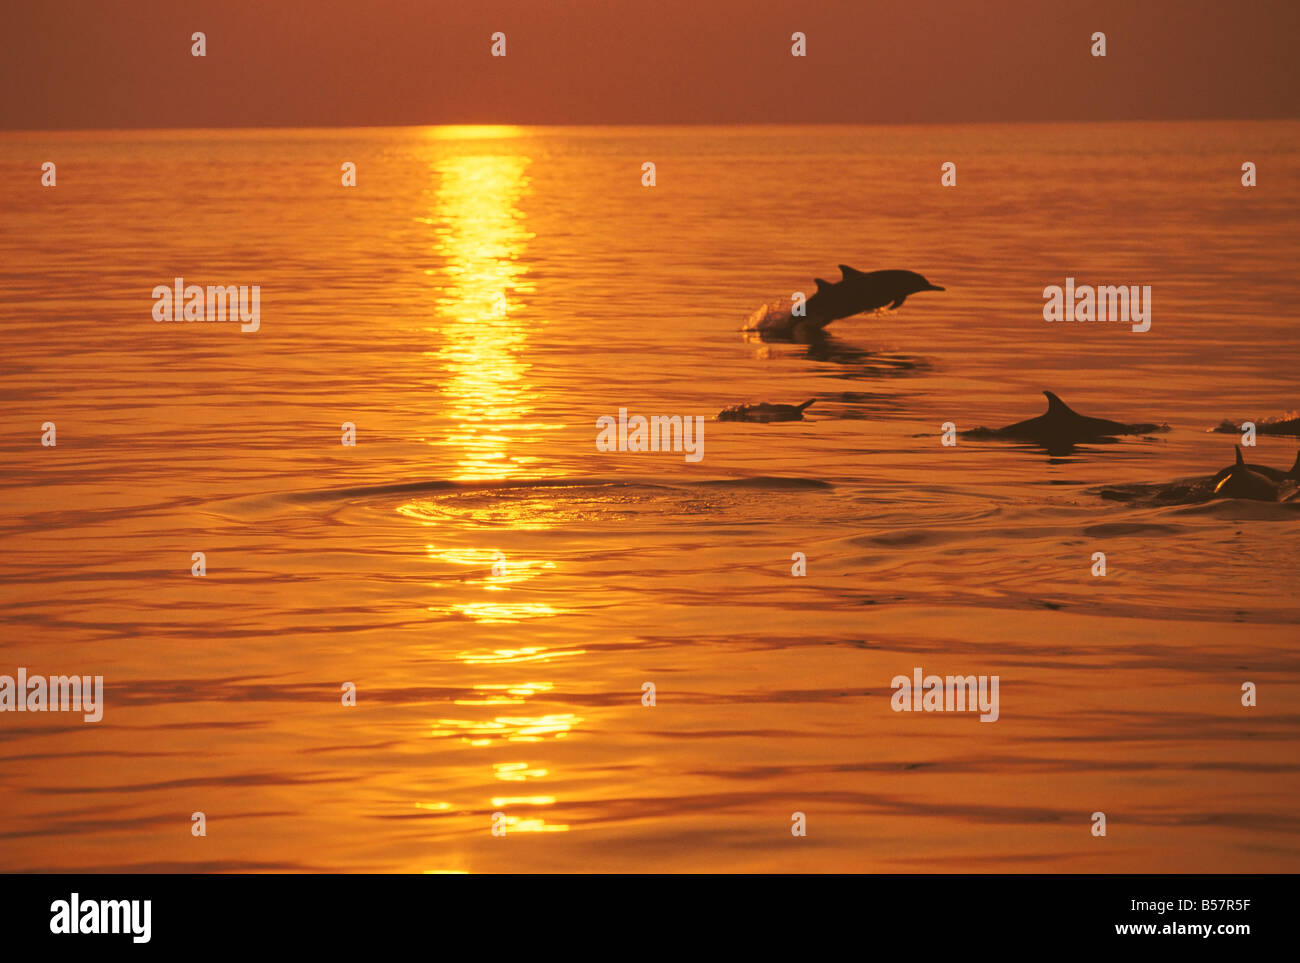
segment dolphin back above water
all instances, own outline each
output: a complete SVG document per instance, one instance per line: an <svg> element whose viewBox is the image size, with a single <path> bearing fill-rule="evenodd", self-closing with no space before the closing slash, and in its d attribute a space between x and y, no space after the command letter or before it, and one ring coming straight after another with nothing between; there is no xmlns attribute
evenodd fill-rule
<svg viewBox="0 0 1300 963"><path fill-rule="evenodd" d="M1216 490L1226 477L1240 466L1273 482L1280 483L1287 481L1300 481L1300 451L1297 452L1295 461L1291 469L1285 471L1264 466L1244 462L1239 444L1237 449L1237 463L1220 471L1210 479L1210 483Z"/></svg>
<svg viewBox="0 0 1300 963"><path fill-rule="evenodd" d="M1246 463L1238 445L1235 463L1211 476L1182 479L1163 485L1133 484L1102 488L1098 493L1104 498L1115 501L1145 504L1155 507L1169 505L1194 505L1220 499L1240 499L1268 502L1298 502L1300 495L1295 489L1300 479L1300 453L1291 469L1285 471L1264 466Z"/></svg>
<svg viewBox="0 0 1300 963"><path fill-rule="evenodd" d="M1258 470L1258 466L1253 466L1245 464L1240 445L1235 446L1236 456L1235 464L1215 475L1214 496L1221 498L1237 498L1261 501L1277 501L1280 489L1278 482Z"/></svg>
<svg viewBox="0 0 1300 963"><path fill-rule="evenodd" d="M744 404L731 406L720 412L717 417L717 421L741 421L761 423L788 421L799 421L803 419L803 412L814 403L815 399L810 400L798 405L770 403Z"/></svg>
<svg viewBox="0 0 1300 963"><path fill-rule="evenodd" d="M885 308L896 309L911 295L922 291L945 291L943 287L935 286L918 273L906 270L859 271L847 265L838 265L843 279L833 283L820 278L815 278L816 292L804 302L802 316L787 310L767 311L752 324L752 329L773 337L810 337L818 334L833 321L853 315Z"/></svg>
<svg viewBox="0 0 1300 963"><path fill-rule="evenodd" d="M1168 426L1151 423L1126 423L1080 415L1063 402L1057 395L1050 391L1044 391L1048 404L1048 410L1042 415L998 429L976 428L960 433L966 437L992 439L1002 438L1032 442L1052 451L1065 451L1082 442L1102 440L1124 435L1136 435L1168 430Z"/></svg>

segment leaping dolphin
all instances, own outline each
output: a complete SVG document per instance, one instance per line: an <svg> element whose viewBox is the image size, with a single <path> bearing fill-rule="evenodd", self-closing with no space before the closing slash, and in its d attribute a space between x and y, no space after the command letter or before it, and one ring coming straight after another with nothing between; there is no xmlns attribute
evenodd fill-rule
<svg viewBox="0 0 1300 963"><path fill-rule="evenodd" d="M753 324L753 329L763 334L778 337L815 336L834 320L882 308L897 309L908 296L923 291L945 291L943 287L933 285L920 274L905 270L883 270L871 272L861 272L847 265L838 265L843 277L840 281L832 283L820 278L813 279L818 290L804 302L804 316L799 316L789 311L768 311Z"/></svg>
<svg viewBox="0 0 1300 963"><path fill-rule="evenodd" d="M1215 483L1214 496L1222 498L1238 498L1265 501L1276 501L1279 493L1279 484L1253 469L1244 462L1239 444L1236 448L1236 463L1218 474L1222 477Z"/></svg>
<svg viewBox="0 0 1300 963"><path fill-rule="evenodd" d="M883 270L871 272L862 272L841 263L842 280L833 284L819 278L814 279L818 291L806 301L807 316L823 327L837 319L886 307L891 310L898 309L909 295L924 291L945 291L943 287L935 286L920 274L905 270Z"/></svg>
<svg viewBox="0 0 1300 963"><path fill-rule="evenodd" d="M1079 415L1051 391L1043 391L1049 403L1047 411L1042 415L998 429L974 428L960 433L965 436L979 439L1004 438L1031 442L1041 446L1053 453L1070 451L1075 444L1113 438L1117 436L1147 434L1168 429L1167 425L1163 426L1150 423L1125 423Z"/></svg>

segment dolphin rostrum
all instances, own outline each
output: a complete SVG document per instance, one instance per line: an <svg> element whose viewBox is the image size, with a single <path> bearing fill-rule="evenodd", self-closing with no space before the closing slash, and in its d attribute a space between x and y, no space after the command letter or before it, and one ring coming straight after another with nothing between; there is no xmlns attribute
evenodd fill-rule
<svg viewBox="0 0 1300 963"><path fill-rule="evenodd" d="M717 416L717 421L742 421L764 423L783 421L797 421L803 419L803 412L814 403L815 399L796 405L765 403L733 405L723 410Z"/></svg>
<svg viewBox="0 0 1300 963"><path fill-rule="evenodd" d="M1076 444L1127 435L1147 434L1165 430L1169 427L1148 423L1125 423L1079 415L1051 391L1043 391L1049 403L1047 411L1042 415L998 429L976 428L961 432L965 436L979 439L1004 438L1032 442L1045 448L1050 452L1068 451Z"/></svg>
<svg viewBox="0 0 1300 963"><path fill-rule="evenodd" d="M1236 448L1236 463L1220 473L1214 488L1214 497L1229 498L1238 498L1265 501L1276 501L1279 493L1279 486L1277 482L1254 470L1244 462L1239 444Z"/></svg>
<svg viewBox="0 0 1300 963"><path fill-rule="evenodd" d="M908 270L886 270L862 272L846 265L838 265L843 277L840 281L832 283L820 278L814 279L817 291L803 303L803 316L784 310L766 312L752 327L760 333L776 337L817 336L831 321L883 308L898 309L908 296L923 291L945 291L943 287L934 285L921 275Z"/></svg>

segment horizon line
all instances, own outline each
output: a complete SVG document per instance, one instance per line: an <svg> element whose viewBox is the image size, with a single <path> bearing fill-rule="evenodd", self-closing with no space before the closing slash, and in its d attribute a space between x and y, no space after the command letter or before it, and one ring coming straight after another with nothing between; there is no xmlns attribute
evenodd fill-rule
<svg viewBox="0 0 1300 963"><path fill-rule="evenodd" d="M294 125L277 123L234 125L200 125L77 127L0 127L0 134L34 134L120 132L187 131L310 130L476 128L672 128L717 127L769 128L782 127L923 127L994 125L1014 125L1035 126L1068 125L1208 123L1268 123L1300 121L1298 114L1294 116L1226 117L1185 117L1051 120L1037 119L995 120L991 119L940 121L766 121L580 122L462 122L362 124L335 123Z"/></svg>

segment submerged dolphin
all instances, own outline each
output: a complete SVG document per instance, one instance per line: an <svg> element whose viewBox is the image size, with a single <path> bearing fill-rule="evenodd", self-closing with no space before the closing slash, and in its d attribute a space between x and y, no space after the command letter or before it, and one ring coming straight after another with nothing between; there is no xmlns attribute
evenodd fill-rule
<svg viewBox="0 0 1300 963"><path fill-rule="evenodd" d="M1257 421L1255 429L1257 434L1268 435L1300 435L1300 418L1288 418L1290 419L1267 420ZM1226 419L1210 431L1218 433L1234 434L1240 432L1240 425Z"/></svg>
<svg viewBox="0 0 1300 963"><path fill-rule="evenodd" d="M1222 476L1215 485L1214 492L1215 497L1226 498L1238 498L1265 501L1277 501L1280 486L1276 482L1254 470L1244 462L1239 444L1236 448L1236 463L1218 474Z"/></svg>
<svg viewBox="0 0 1300 963"><path fill-rule="evenodd" d="M763 334L777 337L816 336L832 321L853 315L886 307L897 309L908 296L923 291L945 291L943 287L934 285L921 275L908 270L888 270L862 272L846 265L838 265L842 275L841 281L832 283L820 278L815 278L816 292L804 302L804 315L800 316L785 310L767 310L754 320L752 328Z"/></svg>
<svg viewBox="0 0 1300 963"><path fill-rule="evenodd" d="M1121 435L1147 434L1168 428L1151 423L1125 423L1079 415L1051 391L1043 391L1049 403L1047 412L1042 415L998 429L976 428L961 432L965 436L975 438L1005 438L1032 442L1052 451L1067 451L1078 443L1112 438Z"/></svg>
<svg viewBox="0 0 1300 963"><path fill-rule="evenodd" d="M736 405L728 407L718 414L717 421L743 421L763 423L802 420L804 411L815 402L815 398L801 404L796 405L765 403Z"/></svg>

